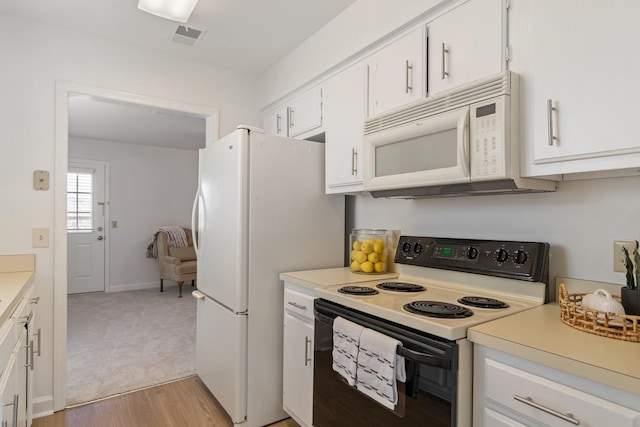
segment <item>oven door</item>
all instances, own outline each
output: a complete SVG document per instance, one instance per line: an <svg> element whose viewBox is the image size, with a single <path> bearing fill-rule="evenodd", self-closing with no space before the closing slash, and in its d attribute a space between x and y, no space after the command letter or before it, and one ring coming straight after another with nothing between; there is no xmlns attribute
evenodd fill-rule
<svg viewBox="0 0 640 427"><path fill-rule="evenodd" d="M364 190L373 191L432 186L433 185L465 183L470 181L469 124L469 106L457 109L368 134L364 138Z"/></svg>
<svg viewBox="0 0 640 427"><path fill-rule="evenodd" d="M315 318L313 410L313 427L397 427L427 425L434 427L451 427L456 425L457 373L457 344L375 317L342 306L322 299L315 299ZM407 379L405 383L398 382L398 403L393 411L379 404L348 384L343 378L332 369L333 320L339 316L399 340L404 344L398 353L405 357Z"/></svg>

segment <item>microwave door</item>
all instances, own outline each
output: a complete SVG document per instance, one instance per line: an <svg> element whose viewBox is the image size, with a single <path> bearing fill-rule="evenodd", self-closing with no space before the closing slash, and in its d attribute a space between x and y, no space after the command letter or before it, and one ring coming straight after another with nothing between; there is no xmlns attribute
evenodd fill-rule
<svg viewBox="0 0 640 427"><path fill-rule="evenodd" d="M372 191L433 186L438 185L470 182L469 123L469 106L456 109L365 135L365 191Z"/></svg>

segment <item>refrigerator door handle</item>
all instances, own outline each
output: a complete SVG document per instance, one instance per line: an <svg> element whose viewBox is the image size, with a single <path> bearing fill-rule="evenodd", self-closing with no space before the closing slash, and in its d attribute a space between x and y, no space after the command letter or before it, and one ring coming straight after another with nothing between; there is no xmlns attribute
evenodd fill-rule
<svg viewBox="0 0 640 427"><path fill-rule="evenodd" d="M200 202L202 199L202 205L204 209L204 203L200 189L199 187L193 204L192 210L191 223L191 229L193 244L197 257L199 257L199 247L197 239L197 234L196 227L199 221L198 212Z"/></svg>

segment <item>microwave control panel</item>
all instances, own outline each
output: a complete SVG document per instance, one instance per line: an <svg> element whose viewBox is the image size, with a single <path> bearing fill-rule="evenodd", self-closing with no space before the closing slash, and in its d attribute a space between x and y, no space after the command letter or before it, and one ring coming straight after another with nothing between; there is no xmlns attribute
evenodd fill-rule
<svg viewBox="0 0 640 427"><path fill-rule="evenodd" d="M510 112L506 111L505 105L508 101L508 96L503 96L489 100L470 105L470 146L471 168L471 177L492 179L507 177L506 164L508 144L508 129L504 128L508 122L506 115Z"/></svg>

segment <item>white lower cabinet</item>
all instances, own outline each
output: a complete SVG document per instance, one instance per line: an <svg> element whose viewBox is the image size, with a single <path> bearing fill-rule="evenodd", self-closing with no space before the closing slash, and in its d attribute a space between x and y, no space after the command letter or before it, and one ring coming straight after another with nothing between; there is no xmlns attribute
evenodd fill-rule
<svg viewBox="0 0 640 427"><path fill-rule="evenodd" d="M292 289L293 285L285 284L284 308L283 367L283 409L299 424L303 427L311 427L313 416L313 344L314 333L313 316L313 296L298 288Z"/></svg>
<svg viewBox="0 0 640 427"><path fill-rule="evenodd" d="M8 319L0 325L0 402L0 427L30 427L32 419L32 374L36 355L40 352L38 338L34 347L34 335L39 338L39 331L33 334L33 324L35 317L34 306L39 300L32 297L33 288L31 284L21 297L17 306Z"/></svg>
<svg viewBox="0 0 640 427"><path fill-rule="evenodd" d="M565 373L554 373L552 369L539 364L478 346L476 346L474 366L474 427L535 426L564 427L574 425L585 427L610 426L623 427L640 427L640 401L629 393L617 390Z"/></svg>

